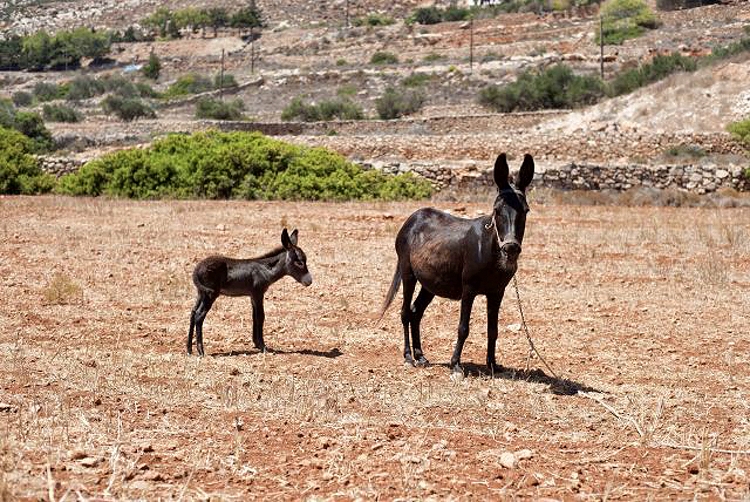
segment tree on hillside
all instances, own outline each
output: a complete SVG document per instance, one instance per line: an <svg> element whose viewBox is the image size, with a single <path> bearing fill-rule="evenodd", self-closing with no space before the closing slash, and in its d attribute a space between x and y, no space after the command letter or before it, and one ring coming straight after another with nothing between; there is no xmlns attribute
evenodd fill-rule
<svg viewBox="0 0 750 502"><path fill-rule="evenodd" d="M230 18L228 13L226 9L222 8L212 8L207 10L208 17L209 21L209 26L213 27L214 37L216 37L218 33L218 29L228 26Z"/></svg>
<svg viewBox="0 0 750 502"><path fill-rule="evenodd" d="M249 5L234 13L231 18L231 26L238 29L241 32L247 29L261 28L265 26L262 12L254 0L251 0Z"/></svg>

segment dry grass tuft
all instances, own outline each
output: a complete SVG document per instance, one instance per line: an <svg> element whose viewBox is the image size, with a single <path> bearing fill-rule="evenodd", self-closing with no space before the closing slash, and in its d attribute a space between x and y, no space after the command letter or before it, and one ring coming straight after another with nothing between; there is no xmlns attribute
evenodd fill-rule
<svg viewBox="0 0 750 502"><path fill-rule="evenodd" d="M42 291L43 301L44 305L62 305L83 304L83 290L81 286L76 283L67 275L60 273L56 273L46 288Z"/></svg>

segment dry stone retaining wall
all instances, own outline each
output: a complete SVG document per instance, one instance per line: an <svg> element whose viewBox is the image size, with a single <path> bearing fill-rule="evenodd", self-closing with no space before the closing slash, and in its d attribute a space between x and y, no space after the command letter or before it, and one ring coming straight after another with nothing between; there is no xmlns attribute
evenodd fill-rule
<svg viewBox="0 0 750 502"><path fill-rule="evenodd" d="M623 165L609 165L566 163L561 165L538 168L533 185L568 190L625 190L637 187L650 187L662 189L676 189L701 194L710 193L722 188L729 188L741 191L750 191L750 179L746 178L743 166L689 165L650 166L629 164ZM376 161L362 163L363 167L379 169L393 174L410 171L419 174L432 182L440 189L448 187L458 188L494 184L491 168L479 170L474 162L448 166L431 163L404 163L396 162L388 163Z"/></svg>

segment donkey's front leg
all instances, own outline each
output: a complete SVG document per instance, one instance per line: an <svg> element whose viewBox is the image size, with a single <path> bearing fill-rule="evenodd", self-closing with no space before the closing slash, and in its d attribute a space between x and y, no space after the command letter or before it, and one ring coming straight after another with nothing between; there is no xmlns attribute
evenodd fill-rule
<svg viewBox="0 0 750 502"><path fill-rule="evenodd" d="M263 338L263 327L265 316L263 302L263 297L259 296L258 298L254 297L252 299L253 313L253 342L256 348L258 348L261 353L265 353L267 350Z"/></svg>
<svg viewBox="0 0 750 502"><path fill-rule="evenodd" d="M487 366L490 376L503 371L503 366L496 364L496 343L498 335L498 327L499 311L503 296L502 290L499 294L487 296L487 334L488 338L487 347Z"/></svg>
<svg viewBox="0 0 750 502"><path fill-rule="evenodd" d="M462 296L460 318L458 329L458 336L456 344L450 363L451 370L455 373L463 373L463 369L460 365L461 354L466 340L469 334L469 324L471 312L475 296L474 292L465 288Z"/></svg>

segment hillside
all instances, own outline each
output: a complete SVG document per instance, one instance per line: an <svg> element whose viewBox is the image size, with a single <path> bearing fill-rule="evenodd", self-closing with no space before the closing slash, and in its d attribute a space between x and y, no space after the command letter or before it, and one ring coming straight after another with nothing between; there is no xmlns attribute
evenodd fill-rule
<svg viewBox="0 0 750 502"><path fill-rule="evenodd" d="M710 156L741 162L725 130L726 124L750 114L750 93L745 86L750 72L749 58L736 58L690 74L678 74L626 96L603 102L586 110L525 115L523 120L491 113L477 104L478 91L492 83L510 83L522 71L563 62L579 73L596 74L599 70L599 49L593 41L597 22L596 12L583 10L540 16L533 13L508 14L473 22L448 22L430 26L406 25L401 21L419 2L367 2L368 7L341 2L258 2L269 24L254 45L230 31L198 33L179 40L118 44L114 49L115 66L85 72L95 75L121 73L129 65L143 63L153 50L164 66L156 88L162 90L188 71L210 76L220 73L223 50L225 70L242 85L224 95L242 100L254 125L279 123L282 109L297 95L311 102L330 99L345 89L370 117L376 116L375 101L388 85L397 86L407 75L424 74L425 106L418 114L395 122L336 123L329 127L273 128L284 138L305 144L329 146L356 160L449 161L470 161L483 165L500 150L528 150L544 162L597 160L611 163L635 158L648 163L659 162L665 150L687 143L700 147ZM662 26L620 46L605 47L605 75L649 61L655 55L678 51L686 55L699 55L742 38L750 21L750 3L746 2L659 13ZM223 126L215 122L194 120L194 100L177 101L158 108L157 118L127 124L103 114L96 99L79 105L87 117L81 124L47 124L72 157L89 158L112 148L147 142L160 134ZM160 3L146 0L106 2L33 2L6 19L6 30L58 29L82 25L122 29L156 9ZM3 73L3 95L30 89L40 81L66 81L78 72ZM380 27L344 27L346 5L350 5L350 19L376 12L391 16L397 23ZM370 57L381 50L398 56L398 64L371 65ZM185 1L169 3L171 9L206 6L207 2ZM210 4L231 8L229 1Z"/></svg>

